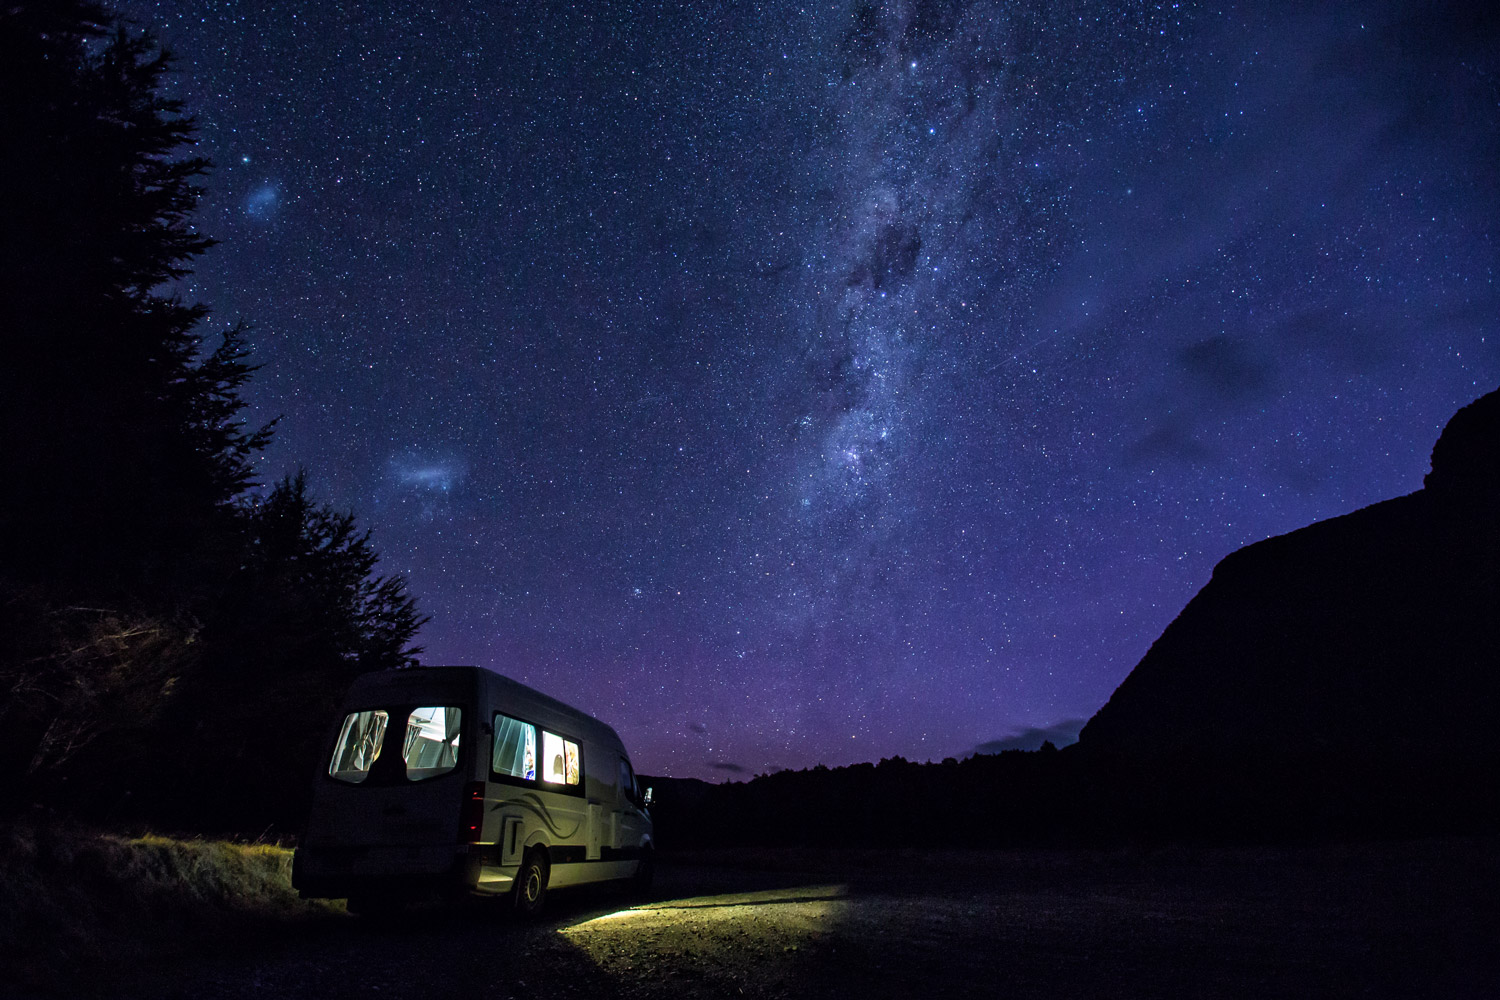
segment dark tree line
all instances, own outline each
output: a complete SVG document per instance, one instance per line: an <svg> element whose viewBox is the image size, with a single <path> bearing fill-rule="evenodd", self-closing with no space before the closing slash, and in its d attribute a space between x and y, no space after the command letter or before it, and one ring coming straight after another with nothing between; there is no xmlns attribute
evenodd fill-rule
<svg viewBox="0 0 1500 1000"><path fill-rule="evenodd" d="M1013 750L925 764L895 758L844 767L777 772L741 782L714 785L689 779L640 777L653 790L657 843L661 849L801 847L838 848L1107 848L1168 843L1305 843L1414 836L1493 834L1500 826L1500 796L1495 792L1493 761L1482 757L1452 762L1437 770L1424 760L1392 753L1378 762L1369 755L1350 757L1309 746L1290 747L1279 756L1218 756L1186 752L1148 761L1124 759L1075 745L1057 751L1048 744L1038 751Z"/></svg>
<svg viewBox="0 0 1500 1000"><path fill-rule="evenodd" d="M330 703L356 673L415 663L411 642L423 621L400 579L376 575L377 553L351 516L317 503L300 473L263 492L255 489L253 465L273 429L246 427L242 391L253 374L243 325L206 337L207 309L172 290L212 242L192 222L209 162L189 152L195 131L180 102L161 96L169 58L147 34L130 30L98 5L82 0L22 0L0 7L0 350L0 438L7 481L0 490L0 800L12 807L41 802L92 816L210 829L295 827Z"/></svg>

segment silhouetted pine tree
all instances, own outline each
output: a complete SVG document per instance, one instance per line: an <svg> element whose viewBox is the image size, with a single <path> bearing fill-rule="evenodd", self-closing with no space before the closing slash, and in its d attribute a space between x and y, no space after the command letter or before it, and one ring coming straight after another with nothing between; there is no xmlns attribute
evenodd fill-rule
<svg viewBox="0 0 1500 1000"><path fill-rule="evenodd" d="M409 645L424 621L400 578L375 575L378 555L353 516L314 502L301 472L244 505L248 538L241 566L201 631L201 666L184 680L161 724L154 758L174 760L166 782L155 785L145 812L179 826L195 824L217 830L261 830L270 823L289 830L302 820L311 784L310 770L323 753L339 698L355 675L372 670L412 666L419 649ZM191 800L179 795L184 783L196 790Z"/></svg>
<svg viewBox="0 0 1500 1000"><path fill-rule="evenodd" d="M182 154L194 132L179 103L157 93L169 59L148 36L128 33L91 2L23 1L0 8L0 207L0 400L8 484L0 494L0 578L72 599L168 598L201 581L205 560L232 558L233 500L250 483L250 459L267 441L267 431L248 432L239 420L240 389L250 374L239 328L228 331L220 347L203 359L199 330L206 307L185 302L168 288L211 243L190 223L207 160Z"/></svg>
<svg viewBox="0 0 1500 1000"><path fill-rule="evenodd" d="M360 531L353 513L341 513L315 502L308 494L305 472L284 479L263 498L251 500L246 507L250 538L243 564L234 581L216 630L231 638L236 648L265 647L290 660L341 665L344 683L365 671L413 665L415 651L407 647L423 622L401 578L374 575L379 557L370 542L370 531ZM232 635L236 628L254 629L253 634Z"/></svg>
<svg viewBox="0 0 1500 1000"><path fill-rule="evenodd" d="M312 502L300 474L259 499L246 497L254 457L269 441L270 429L245 430L240 392L252 374L239 325L206 353L200 331L208 311L170 291L210 242L190 222L207 161L184 153L194 131L180 104L158 93L169 59L148 36L128 32L96 4L79 0L13 0L0 5L0 290L0 457L8 479L0 493L0 811L37 799L100 814L213 826L295 821L306 783L305 770L332 702L355 673L414 662L410 641L422 623L401 579L373 576L377 555L353 519ZM211 802L214 789L229 789L225 802Z"/></svg>
<svg viewBox="0 0 1500 1000"><path fill-rule="evenodd" d="M233 500L249 483L250 459L268 437L241 427L239 390L250 374L237 327L204 358L197 329L206 313L164 290L210 242L189 223L206 160L182 154L193 132L179 105L156 93L168 60L147 37L126 32L97 4L75 0L15 0L0 7L0 240L0 466L7 474L0 498L0 799L9 806L69 789L68 775L106 747L138 738L160 714L178 675L195 663L198 605L235 564L242 534Z"/></svg>

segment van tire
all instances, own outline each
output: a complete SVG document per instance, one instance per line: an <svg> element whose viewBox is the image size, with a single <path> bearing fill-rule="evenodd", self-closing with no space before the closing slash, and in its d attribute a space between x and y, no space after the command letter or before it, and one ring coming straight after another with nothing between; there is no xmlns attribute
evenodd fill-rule
<svg viewBox="0 0 1500 1000"><path fill-rule="evenodd" d="M538 916L544 907L549 876L549 865L543 851L534 848L526 852L515 878L513 889L513 909L522 918L529 919Z"/></svg>

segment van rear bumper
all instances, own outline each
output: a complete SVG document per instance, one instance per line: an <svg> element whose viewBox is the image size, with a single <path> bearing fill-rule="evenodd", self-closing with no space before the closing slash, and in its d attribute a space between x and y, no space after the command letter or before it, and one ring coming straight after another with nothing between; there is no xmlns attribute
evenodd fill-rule
<svg viewBox="0 0 1500 1000"><path fill-rule="evenodd" d="M363 895L402 896L421 896L435 893L460 894L478 891L485 849L477 845L458 845L445 848L371 847L298 847L293 857L292 884L302 898L346 898Z"/></svg>

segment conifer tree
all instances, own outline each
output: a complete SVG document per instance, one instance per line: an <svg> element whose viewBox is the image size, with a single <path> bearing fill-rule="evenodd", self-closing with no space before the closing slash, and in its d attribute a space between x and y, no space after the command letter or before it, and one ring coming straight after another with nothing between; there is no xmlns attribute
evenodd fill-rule
<svg viewBox="0 0 1500 1000"><path fill-rule="evenodd" d="M203 663L185 679L162 728L160 756L180 757L170 783L157 787L152 813L181 825L194 818L221 829L294 828L306 807L311 781L309 768L324 751L325 727L334 717L339 699L355 675L373 670L413 666L419 649L409 645L424 621L400 578L376 575L378 559L367 530L360 530L353 515L315 502L301 471L245 504L248 538L241 565L202 631ZM190 780L203 796L191 804L191 817L174 815L179 781ZM219 780L226 772L238 776L231 784Z"/></svg>
<svg viewBox="0 0 1500 1000"><path fill-rule="evenodd" d="M212 351L202 341L207 308L177 296L173 285L212 244L191 221L208 161L188 153L194 128L179 102L161 96L170 59L146 34L131 32L88 0L12 0L0 6L0 291L0 461L8 479L0 494L0 812L34 799L157 822L172 808L179 825L295 823L305 771L330 703L357 672L415 663L410 641L423 623L401 579L374 575L377 554L353 518L313 502L300 473L258 499L252 492L252 461L270 440L270 428L246 430L241 392L252 374L242 325L229 328ZM224 803L183 797L183 776L199 775L208 789L225 767L246 775Z"/></svg>
<svg viewBox="0 0 1500 1000"><path fill-rule="evenodd" d="M170 59L150 38L113 23L99 6L76 0L21 0L0 9L0 186L0 374L0 414L9 484L0 496L0 580L74 598L174 597L202 576L202 561L231 548L233 501L250 481L252 456L267 442L268 431L248 432L240 420L239 390L251 373L240 328L232 329L205 359L200 331L206 308L182 300L170 287L213 242L196 231L191 219L208 161L183 152L192 142L193 123L159 90Z"/></svg>

